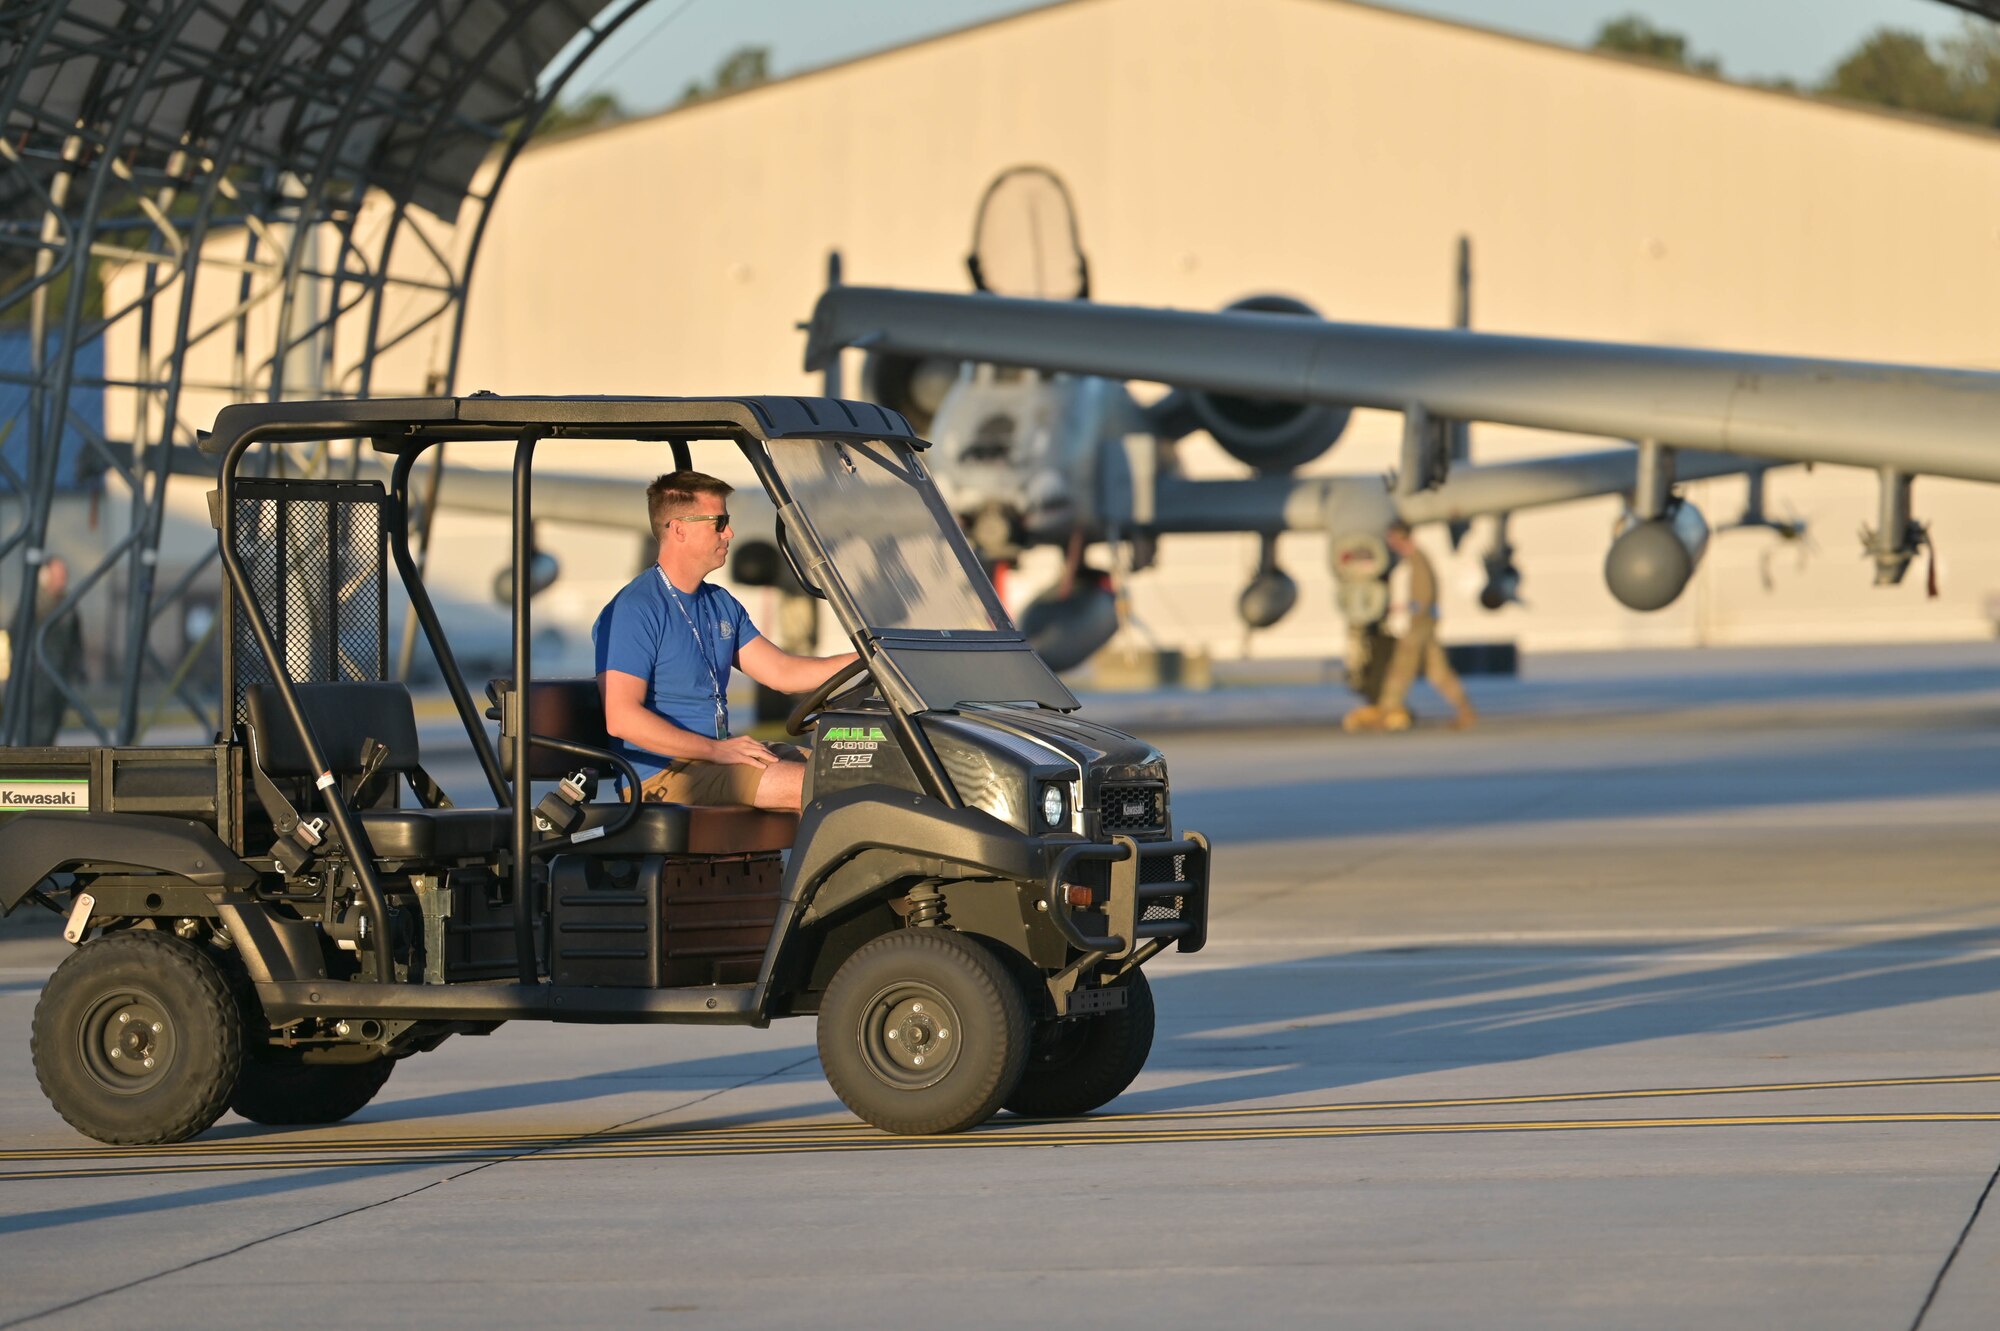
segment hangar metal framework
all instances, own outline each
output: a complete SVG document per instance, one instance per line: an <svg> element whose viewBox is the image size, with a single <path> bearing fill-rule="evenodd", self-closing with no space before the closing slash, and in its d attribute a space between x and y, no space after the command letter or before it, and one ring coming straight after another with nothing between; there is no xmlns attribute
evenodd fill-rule
<svg viewBox="0 0 2000 1331"><path fill-rule="evenodd" d="M62 696L101 741L130 742L176 697L205 725L220 720L193 667L203 649L177 622L191 589L215 586L214 552L166 575L160 556L169 483L214 399L453 394L468 287L492 207L524 142L573 74L645 0L9 0L0 6L0 338L22 349L0 357L0 608L8 636L0 744L23 740L42 689ZM125 507L116 535L52 604L37 605L59 493L109 477L98 501ZM89 608L109 637L97 647L116 692L86 691L50 661L50 632ZM2000 0L1943 0L1968 13L2000 21ZM322 470L355 460L325 452L278 463ZM91 355L115 340L119 356Z"/></svg>
<svg viewBox="0 0 2000 1331"><path fill-rule="evenodd" d="M176 696L206 725L217 721L213 699L188 679L199 649L162 623L199 579L214 582L213 551L162 586L160 550L168 482L196 436L186 399L220 390L236 401L453 392L467 287L492 205L520 148L576 70L644 0L47 0L0 7L0 328L26 334L25 365L0 365L0 495L0 602L11 606L8 674L0 741L18 744L27 730L30 687L56 689L103 741L133 742L162 702ZM58 493L83 478L130 505L129 521L91 568L78 567L61 599L38 609L36 591ZM96 596L122 628L100 650L119 689L113 705L50 668L48 633ZM119 338L118 377L84 352ZM285 464L324 469L341 463L325 452ZM92 397L130 405L114 415L84 408Z"/></svg>

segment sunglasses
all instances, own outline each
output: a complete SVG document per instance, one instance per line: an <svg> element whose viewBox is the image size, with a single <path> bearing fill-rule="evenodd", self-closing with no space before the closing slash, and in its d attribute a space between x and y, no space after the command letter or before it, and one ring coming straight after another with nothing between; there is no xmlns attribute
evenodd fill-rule
<svg viewBox="0 0 2000 1331"><path fill-rule="evenodd" d="M718 514L706 515L688 515L675 518L669 520L691 523L704 522L713 522L718 532L730 527L730 514L725 511Z"/></svg>

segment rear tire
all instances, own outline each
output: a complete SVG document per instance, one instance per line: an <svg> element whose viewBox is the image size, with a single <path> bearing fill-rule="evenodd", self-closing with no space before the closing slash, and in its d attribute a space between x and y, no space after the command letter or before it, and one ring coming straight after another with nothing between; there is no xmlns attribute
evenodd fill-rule
<svg viewBox="0 0 2000 1331"><path fill-rule="evenodd" d="M1129 994L1125 1008L1091 1017L1046 1023L1036 1030L1024 1074L1004 1108L1023 1117L1066 1117L1089 1113L1114 1099L1128 1088L1147 1062L1155 1032L1155 1005L1144 971L1134 970L1117 983Z"/></svg>
<svg viewBox="0 0 2000 1331"><path fill-rule="evenodd" d="M862 1119L888 1132L909 1135L956 1133L989 1119L1014 1090L1028 1056L1030 1025L1024 995L1004 965L978 941L953 931L935 927L897 930L862 946L841 965L822 998L817 1044L826 1078L839 1098Z"/></svg>
<svg viewBox="0 0 2000 1331"><path fill-rule="evenodd" d="M137 929L101 936L82 945L59 966L45 987L33 1018L32 1056L40 1087L58 1113L78 1131L107 1144L159 1145L182 1141L209 1128L225 1109L242 1065L242 1018L224 971L205 949L166 933Z"/></svg>
<svg viewBox="0 0 2000 1331"><path fill-rule="evenodd" d="M363 1063L335 1064L306 1064L278 1057L267 1060L247 1059L228 1105L238 1116L266 1126L324 1125L343 1121L367 1106L389 1078L396 1062L385 1058Z"/></svg>

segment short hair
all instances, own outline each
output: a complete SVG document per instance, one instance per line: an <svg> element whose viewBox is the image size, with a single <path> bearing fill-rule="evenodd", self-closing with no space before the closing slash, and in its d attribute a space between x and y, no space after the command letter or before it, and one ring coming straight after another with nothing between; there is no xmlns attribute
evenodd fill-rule
<svg viewBox="0 0 2000 1331"><path fill-rule="evenodd" d="M649 524L655 542L663 541L667 522L694 512L699 495L711 495L724 500L732 492L734 487L715 477L692 470L679 470L658 476L647 488Z"/></svg>

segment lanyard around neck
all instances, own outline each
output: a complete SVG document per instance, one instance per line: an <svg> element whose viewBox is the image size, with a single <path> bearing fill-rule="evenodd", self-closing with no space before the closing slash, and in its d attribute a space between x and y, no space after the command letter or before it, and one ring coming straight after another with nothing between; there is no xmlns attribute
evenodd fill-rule
<svg viewBox="0 0 2000 1331"><path fill-rule="evenodd" d="M725 695L721 679L717 675L713 660L703 640L693 616L682 599L682 595L660 567L656 563L655 568L670 600L679 611L694 640L698 655L708 672L710 677L716 716L717 738L725 738L727 725Z"/></svg>

